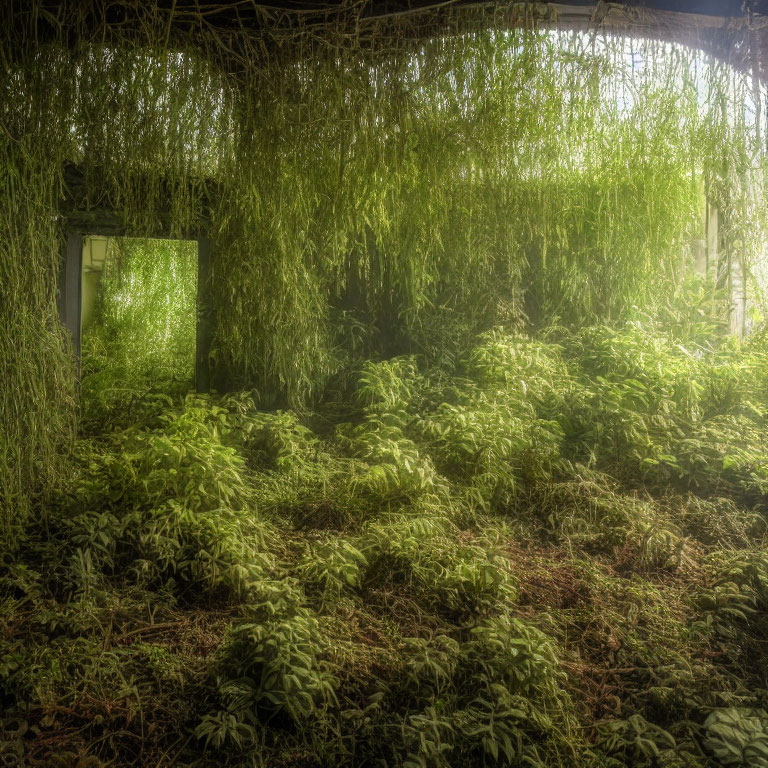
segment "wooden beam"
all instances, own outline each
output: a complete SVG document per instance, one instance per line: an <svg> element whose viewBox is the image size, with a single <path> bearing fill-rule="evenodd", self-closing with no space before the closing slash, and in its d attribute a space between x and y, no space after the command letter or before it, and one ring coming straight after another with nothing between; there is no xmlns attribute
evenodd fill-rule
<svg viewBox="0 0 768 768"><path fill-rule="evenodd" d="M125 40L135 44L156 40L159 33L171 48L184 51L197 46L226 69L236 72L245 70L267 50L284 55L283 46L274 47L274 42L289 39L299 30L311 30L320 37L346 30L363 47L369 31L386 34L386 23L406 17L413 26L410 36L420 37L456 31L451 22L457 9L489 10L489 21L507 16L509 20L500 22L506 27L528 23L529 14L522 3L498 0L330 0L264 0L249 2L200 4L200 0L159 0L129 3L112 0L89 5L81 0L8 0L0 5L0 22L4 26L8 60L13 60L52 40L59 40L73 47L92 43L111 45ZM564 17L586 13L589 18L599 17L607 5L611 15L620 14L636 18L632 34L658 36L685 44L696 44L696 28L703 23L712 30L699 41L701 48L719 57L727 56L731 42L728 28L749 21L751 28L761 27L768 14L768 0L622 0L562 0L530 4L537 15L555 10ZM764 71L768 65L768 37L760 34L760 50ZM718 40L717 29L724 30L725 41Z"/></svg>
<svg viewBox="0 0 768 768"><path fill-rule="evenodd" d="M123 214L120 196L117 190L108 185L104 187L98 180L107 175L99 172L97 167L88 169L73 163L66 163L63 169L64 196L60 203L60 212L65 221L66 230L95 235L137 237L170 238L172 230L172 198L177 192L172 184L166 181L161 184L158 209L154 212L154 221L140 231L128 225ZM199 215L182 232L175 235L181 239L197 239L206 235L210 228L210 201L219 195L219 184L211 179L190 180L185 193L190 197L199 199ZM138 174L134 180L139 187L148 180Z"/></svg>
<svg viewBox="0 0 768 768"><path fill-rule="evenodd" d="M198 243L198 283L196 309L195 387L198 392L207 392L211 389L210 352L215 326L215 309L211 278L212 244L207 235L210 227L209 208L209 195L218 188L216 182L207 179L202 183L201 214L191 228L180 237L171 231L171 204L172 188L168 187L168 198L156 213L154 226L148 230L136 231L127 226L117 204L111 204L118 199L114 192L106 195L106 202L96 207L91 204L91 198L105 199L103 194L95 195L89 187L87 175L81 167L69 163L64 169L66 195L59 205L67 234L59 279L59 311L62 322L72 335L74 350L79 364L81 351L82 273L82 254L84 235L94 235L112 237L145 237L165 239L196 239Z"/></svg>

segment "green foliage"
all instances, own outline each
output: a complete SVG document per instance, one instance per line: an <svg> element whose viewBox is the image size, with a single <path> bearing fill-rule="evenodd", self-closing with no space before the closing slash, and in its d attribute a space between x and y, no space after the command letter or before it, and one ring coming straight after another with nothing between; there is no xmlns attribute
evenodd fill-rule
<svg viewBox="0 0 768 768"><path fill-rule="evenodd" d="M84 173L82 188L69 190L86 213L114 210L128 235L190 237L204 229L214 242L215 367L234 387L257 388L262 406L300 406L316 400L354 364L414 352L451 367L477 334L502 323L511 328L579 327L647 314L678 318L680 298L691 296L702 312L710 302L716 324L726 309L719 293L726 264L712 264L702 289L688 288L690 243L701 236L699 221L704 198L729 212L728 235L754 296L757 257L765 231L762 147L748 106L754 95L750 78L681 47L598 34L591 46L576 34L502 24L490 8L425 10L365 26L366 45L333 25L317 27L299 13L295 27L282 24L267 8L257 33L239 28L235 45L209 23L192 24L150 15L132 32L106 15L87 22L69 5L41 42L33 25L51 21L42 0L36 0L1 32L8 55L0 81L3 238L3 357L14 376L4 379L0 451L8 510L25 507L28 492L50 488L73 437L73 365L55 318L63 167L76 162ZM134 338L146 338L175 285L191 290L190 263L174 274L166 255L146 260L142 244L125 253L126 274L144 275L128 315L105 308L106 330L87 344L91 359L106 355L117 367L107 389L86 389L99 408L121 412L120 372L152 362L153 374L188 380L190 317L135 356ZM703 339L694 309L681 325L688 341ZM109 279L104 299L115 298L120 281ZM362 9L350 1L344 10L354 18Z"/></svg>
<svg viewBox="0 0 768 768"><path fill-rule="evenodd" d="M0 110L0 497L3 537L21 548L3 557L0 575L0 691L4 753L33 765L289 766L687 766L760 764L764 751L766 567L763 557L768 469L765 456L768 366L764 334L743 343L725 337L724 262L693 280L689 255L705 201L729 212L723 234L753 294L766 231L764 158L749 111L751 78L667 43L628 41L599 31L591 38L530 28L495 30L496 9L453 6L320 32L300 14L286 24L267 10L258 32L216 29L215 13L177 27L183 9L143 14L138 30L66 4L58 17L36 0L12 23L1 25ZM248 394L184 398L193 325L164 302L177 285L190 302L194 269L134 245L105 285L101 330L85 344L100 368L84 381L86 436L76 443L74 366L55 313L63 199L72 193L86 214L111 209L129 236L209 234L214 245L215 373ZM84 173L84 189L65 191L61 170L74 161ZM46 38L18 33L39 19L54 24ZM127 305L118 295L133 276L143 277ZM165 378L166 395L149 390L147 371Z"/></svg>
<svg viewBox="0 0 768 768"><path fill-rule="evenodd" d="M152 388L161 389L165 379L190 380L193 372L195 327L195 306L197 287L197 242L186 241L110 238L101 278L94 325L83 334L84 343L103 346L110 357L83 354L87 370L100 370L107 366L116 368L128 382L146 382Z"/></svg>
<svg viewBox="0 0 768 768"><path fill-rule="evenodd" d="M334 679L324 668L317 656L317 649L321 636L321 625L315 617L299 612L293 617L264 624L248 622L235 626L223 650L220 665L221 672L232 684L219 684L232 712L252 722L268 721L276 716L284 715L297 725L312 718L320 718L324 709L335 702ZM206 736L206 723L211 721L205 721L198 730L199 735Z"/></svg>
<svg viewBox="0 0 768 768"><path fill-rule="evenodd" d="M263 551L271 534L253 513L253 494L247 479L244 461L234 448L223 444L221 433L227 434L232 420L228 411L218 406L209 407L204 399L189 397L183 409L160 416L161 427L151 431L132 428L113 436L107 445L83 444L81 471L63 503L66 511L56 520L71 552L70 577L78 593L86 593L99 573L131 574L143 584L173 577L186 586L202 586L210 591L222 584L236 593L245 593L271 560Z"/></svg>
<svg viewBox="0 0 768 768"><path fill-rule="evenodd" d="M368 564L366 556L351 543L343 539L331 539L313 546L308 550L304 559L298 566L303 581L310 587L320 591L324 601L337 599L347 590L360 588L363 574Z"/></svg>
<svg viewBox="0 0 768 768"><path fill-rule="evenodd" d="M677 745L673 736L662 728L649 722L640 714L633 714L625 720L615 720L604 724L602 728L603 741L600 746L612 759L611 766L635 765L642 766L676 766L674 759Z"/></svg>
<svg viewBox="0 0 768 768"><path fill-rule="evenodd" d="M248 451L256 465L271 469L288 470L301 464L301 458L313 452L317 442L311 431L300 423L293 413L279 411L275 413L265 413L252 417L247 423L244 434Z"/></svg>
<svg viewBox="0 0 768 768"><path fill-rule="evenodd" d="M369 565L366 577L367 581L404 583L437 608L459 617L476 616L493 611L513 601L515 592L513 582L502 558L489 547L460 542L455 528L449 520L434 513L423 517L401 516L369 524L361 536L359 547Z"/></svg>
<svg viewBox="0 0 768 768"><path fill-rule="evenodd" d="M438 697L452 687L459 662L460 643L448 636L440 635L429 641L422 638L404 638L402 648L404 659L404 673L402 683L403 688L423 700L429 700L436 696Z"/></svg>
<svg viewBox="0 0 768 768"><path fill-rule="evenodd" d="M4 129L0 133L0 285L0 353L3 373L0 388L0 538L10 547L19 537L32 500L50 492L67 472L67 461L75 433L75 368L69 344L59 323L56 302L56 285L60 247L59 232L52 215L60 191L59 170L54 159L41 154L36 146L47 139L30 134L15 138ZM50 119L50 129L55 133L58 120ZM4 99L7 94L6 87L0 84Z"/></svg>
<svg viewBox="0 0 768 768"><path fill-rule="evenodd" d="M412 745L403 767L453 765L456 757L463 760L462 764L495 764L514 765L521 761L533 765L543 765L542 759L551 742L559 739L555 722L568 716L568 704L561 688L555 651L547 637L524 622L503 613L473 629L469 640L458 648L444 639L434 645L431 656L426 656L424 644L411 643L409 648L417 651L418 655L409 670L409 675L418 674L435 694L452 673L456 687L455 709L446 711L445 696L437 697L437 705L427 707L422 713L410 716L404 729L405 744ZM457 654L452 662L445 649Z"/></svg>
<svg viewBox="0 0 768 768"><path fill-rule="evenodd" d="M724 563L719 563L711 583L699 596L702 618L706 626L714 628L720 639L733 642L737 653L755 653L762 657L763 652L760 648L760 641L766 628L764 613L768 605L768 561L762 551L752 552L746 551L730 557ZM757 641L756 648L749 642L750 638Z"/></svg>
<svg viewBox="0 0 768 768"><path fill-rule="evenodd" d="M191 386L194 377L197 279L197 242L191 241L109 238L91 323L82 330L82 388L84 425L102 426L105 421L131 422L131 417L125 418L135 400L154 390L174 394L185 393Z"/></svg>
<svg viewBox="0 0 768 768"><path fill-rule="evenodd" d="M726 766L768 766L768 716L765 711L740 708L716 709L709 715L704 723L706 738L704 745L717 765Z"/></svg>
<svg viewBox="0 0 768 768"><path fill-rule="evenodd" d="M73 475L50 502L20 559L10 559L0 582L0 618L10 630L0 641L0 693L9 708L38 728L43 716L69 722L73 712L102 713L89 732L100 760L129 759L126 743L98 739L117 728L101 701L128 719L128 738L148 739L157 761L170 749L186 765L223 759L244 767L253 756L292 765L311 758L321 765L457 766L499 765L702 768L711 760L758 759L762 737L748 714L745 725L710 713L752 712L764 706L766 612L768 605L761 439L765 405L761 346L688 349L657 326L633 324L550 334L539 340L497 329L480 335L453 375L404 356L360 366L344 402L317 413L259 410L255 393L173 399L156 395L137 405L132 427L107 414L103 434L78 441ZM163 725L149 737L139 733L158 706ZM143 633L177 632L187 633L159 644ZM180 729L192 734L187 744L174 744Z"/></svg>
<svg viewBox="0 0 768 768"><path fill-rule="evenodd" d="M449 394L450 400L442 403L419 420L418 429L427 441L441 471L451 478L466 483L472 496L487 509L507 507L520 486L532 485L553 478L563 436L560 425L552 418L568 387L567 370L560 356L559 348L504 334L497 330L481 337L480 344L471 351L466 367L469 380L460 382Z"/></svg>

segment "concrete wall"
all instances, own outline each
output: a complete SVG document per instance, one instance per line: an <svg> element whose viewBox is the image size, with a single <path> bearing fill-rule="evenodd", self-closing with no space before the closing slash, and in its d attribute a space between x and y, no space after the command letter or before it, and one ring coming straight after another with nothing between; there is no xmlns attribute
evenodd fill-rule
<svg viewBox="0 0 768 768"><path fill-rule="evenodd" d="M94 319L95 308L102 277L109 239L105 237L87 236L83 242L82 278L81 329L87 329Z"/></svg>

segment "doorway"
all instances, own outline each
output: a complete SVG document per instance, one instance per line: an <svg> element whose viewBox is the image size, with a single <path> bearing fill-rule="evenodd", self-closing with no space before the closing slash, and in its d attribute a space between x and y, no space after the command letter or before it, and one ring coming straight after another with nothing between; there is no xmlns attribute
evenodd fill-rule
<svg viewBox="0 0 768 768"><path fill-rule="evenodd" d="M61 321L69 332L82 375L90 375L105 367L123 365L129 376L142 378L148 386L194 387L198 392L208 392L210 387L209 360L214 321L210 274L211 246L209 239L183 240L126 237L121 234L69 232L66 239L59 277L58 304Z"/></svg>
<svg viewBox="0 0 768 768"><path fill-rule="evenodd" d="M84 384L95 377L102 387L118 387L175 394L185 393L194 386L196 349L197 241L94 236L84 236L81 259L81 376Z"/></svg>

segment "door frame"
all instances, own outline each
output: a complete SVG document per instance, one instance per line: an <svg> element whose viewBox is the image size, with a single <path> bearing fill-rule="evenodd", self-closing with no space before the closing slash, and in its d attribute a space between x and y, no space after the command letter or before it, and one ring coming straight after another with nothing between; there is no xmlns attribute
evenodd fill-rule
<svg viewBox="0 0 768 768"><path fill-rule="evenodd" d="M82 350L82 255L85 236L98 236L115 237L115 232L100 231L97 226L85 232L78 229L68 229L64 240L60 265L57 297L60 320L71 336L79 378ZM215 324L215 309L212 286L213 247L208 237L197 237L196 343L194 373L195 390L200 393L209 393L211 386L210 355ZM172 239L160 236L155 239Z"/></svg>

